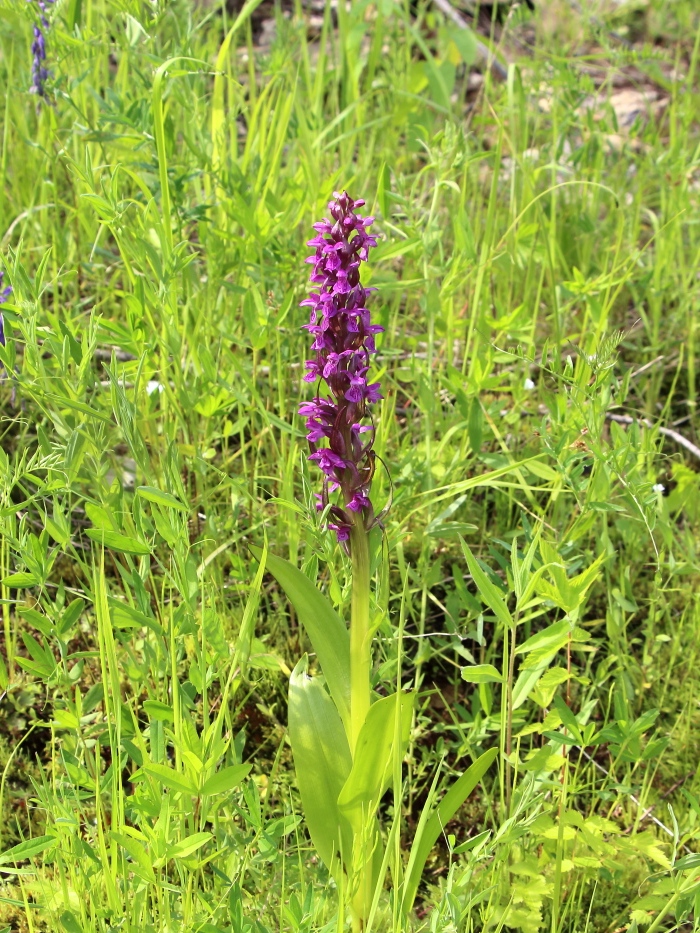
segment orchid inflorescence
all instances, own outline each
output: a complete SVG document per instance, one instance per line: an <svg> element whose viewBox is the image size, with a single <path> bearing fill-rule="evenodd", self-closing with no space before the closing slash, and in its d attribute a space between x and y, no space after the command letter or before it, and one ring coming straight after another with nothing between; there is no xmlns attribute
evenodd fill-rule
<svg viewBox="0 0 700 933"><path fill-rule="evenodd" d="M300 304L311 307L310 323L304 326L314 337L312 348L317 355L306 363L308 371L304 378L308 383L324 380L331 397L317 396L300 406L299 413L306 418L307 436L311 449L309 460L316 462L324 474L323 492L317 495L317 509L322 512L329 504L329 493L341 489L343 505L330 504L331 527L340 542L348 542L352 525L360 521L368 531L377 521L369 495L375 464L373 423L369 423L369 405L381 400L380 383L368 383L370 356L376 352L374 336L384 328L370 323L370 313L366 306L368 294L376 289L364 288L360 281L359 268L362 261L367 261L370 248L376 246L376 239L366 231L375 218L362 216L355 211L365 204L364 200L354 200L345 192L335 194L328 207L332 218L313 224L318 235L306 244L315 248L315 254L306 260L314 266L309 281L319 288ZM329 445L319 446L325 438Z"/></svg>
<svg viewBox="0 0 700 933"><path fill-rule="evenodd" d="M32 83L30 91L42 98L47 99L47 94L45 84L50 75L44 63L46 59L46 41L44 31L49 29L49 22L46 15L47 3L53 3L55 0L37 0L41 12L40 17L40 24L35 24L33 28L34 38L31 49L33 57L32 68Z"/></svg>

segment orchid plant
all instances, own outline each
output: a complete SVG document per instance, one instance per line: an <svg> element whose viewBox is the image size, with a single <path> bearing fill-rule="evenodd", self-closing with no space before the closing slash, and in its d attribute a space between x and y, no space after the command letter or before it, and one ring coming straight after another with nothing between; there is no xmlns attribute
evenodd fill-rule
<svg viewBox="0 0 700 933"><path fill-rule="evenodd" d="M376 460L371 406L382 398L380 385L369 376L376 335L384 329L372 322L367 304L372 290L361 284L360 267L377 241L368 231L374 219L357 213L365 201L352 199L346 192L335 195L329 206L331 218L315 223L316 236L309 241L312 291L302 304L311 308L308 329L315 355L307 363L306 382L318 385L315 396L298 409L306 420L311 461L323 472L322 490L317 496L317 507L351 561L352 579L349 629L324 595L293 564L268 553L262 558L293 604L313 646L324 677L309 677L306 654L291 673L289 689L289 734L307 827L313 844L351 908L353 931L367 931L388 869L392 872L395 905L404 915L411 910L425 862L442 829L476 785L497 754L495 748L485 753L461 776L435 807L433 794L423 814L404 869L397 846L388 845L378 817L380 801L392 782L400 787L401 763L408 747L415 695L402 689L381 698L372 690L372 640L375 628L370 617L371 585L369 531L380 523L384 513L376 514L370 499Z"/></svg>

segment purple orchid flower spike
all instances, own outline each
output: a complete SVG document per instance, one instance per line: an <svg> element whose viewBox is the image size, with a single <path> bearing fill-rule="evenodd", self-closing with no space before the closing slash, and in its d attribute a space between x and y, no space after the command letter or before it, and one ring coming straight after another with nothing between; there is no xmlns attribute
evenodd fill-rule
<svg viewBox="0 0 700 933"><path fill-rule="evenodd" d="M369 383L370 356L376 352L374 336L384 328L372 324L366 304L371 290L361 286L359 270L361 262L367 261L370 249L376 245L376 239L366 231L374 219L355 212L366 202L351 199L345 191L328 204L332 220L326 219L313 225L318 234L307 243L316 251L306 262L314 266L309 281L316 287L301 304L310 307L310 322L305 327L313 337L314 358L307 361L306 382L324 382L330 395L318 396L300 406L299 413L305 417L311 451L309 460L317 463L323 474L323 492L318 496L317 507L322 512L329 504L329 494L340 489L342 504L331 504L329 527L335 531L339 542L347 544L352 526L360 522L367 531L378 522L369 495L375 467L374 433L369 406L382 398L379 383Z"/></svg>

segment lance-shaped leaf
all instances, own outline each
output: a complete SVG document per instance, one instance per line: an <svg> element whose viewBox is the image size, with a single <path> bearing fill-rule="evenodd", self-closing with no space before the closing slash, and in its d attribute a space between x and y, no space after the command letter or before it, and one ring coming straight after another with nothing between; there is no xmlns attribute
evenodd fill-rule
<svg viewBox="0 0 700 933"><path fill-rule="evenodd" d="M347 736L335 706L320 681L307 675L308 658L305 654L293 670L290 679L288 713L289 732L298 784L309 833L319 855L331 872L337 871L339 851L348 857L352 849L352 838L349 825L339 811L338 798L351 770L352 762Z"/></svg>
<svg viewBox="0 0 700 933"><path fill-rule="evenodd" d="M479 757L460 777L445 794L440 803L430 814L427 807L421 816L412 847L405 877L402 904L404 915L411 910L426 861L441 832L479 782L498 754L497 748L491 748Z"/></svg>
<svg viewBox="0 0 700 933"><path fill-rule="evenodd" d="M507 606L503 595L500 590L489 578L480 566L472 552L464 540L460 539L463 552L473 579L478 589L483 602L490 608L498 620L508 629L512 627L513 620Z"/></svg>
<svg viewBox="0 0 700 933"><path fill-rule="evenodd" d="M387 788L392 775L395 745L398 737L401 758L409 739L414 695L402 692L379 700L371 706L359 734L351 771L337 801L341 812L345 815L357 834L375 813L380 799Z"/></svg>
<svg viewBox="0 0 700 933"><path fill-rule="evenodd" d="M327 599L303 573L288 561L268 553L266 561L266 567L285 591L309 637L319 661L330 692L346 731L349 727L350 715L350 640L346 625ZM252 553L259 559L263 553L260 548L251 546Z"/></svg>

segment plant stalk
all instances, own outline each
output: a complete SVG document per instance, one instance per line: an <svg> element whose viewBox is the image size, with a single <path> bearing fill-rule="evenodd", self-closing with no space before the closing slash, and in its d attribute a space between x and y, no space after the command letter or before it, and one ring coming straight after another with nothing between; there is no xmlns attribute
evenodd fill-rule
<svg viewBox="0 0 700 933"><path fill-rule="evenodd" d="M350 637L350 717L351 723L350 745L353 756L360 732L370 706L370 671L371 667L370 634L370 571L368 537L365 528L358 522L351 528L350 541L352 568L352 583Z"/></svg>
<svg viewBox="0 0 700 933"><path fill-rule="evenodd" d="M350 639L350 742L351 752L354 756L360 732L370 707L371 643L370 628L370 572L369 549L367 532L358 518L350 533L352 572ZM352 900L353 933L363 931L372 900L371 867L373 846L367 837L369 826L363 825L359 833L355 832L353 859L356 875L355 882L358 886Z"/></svg>

